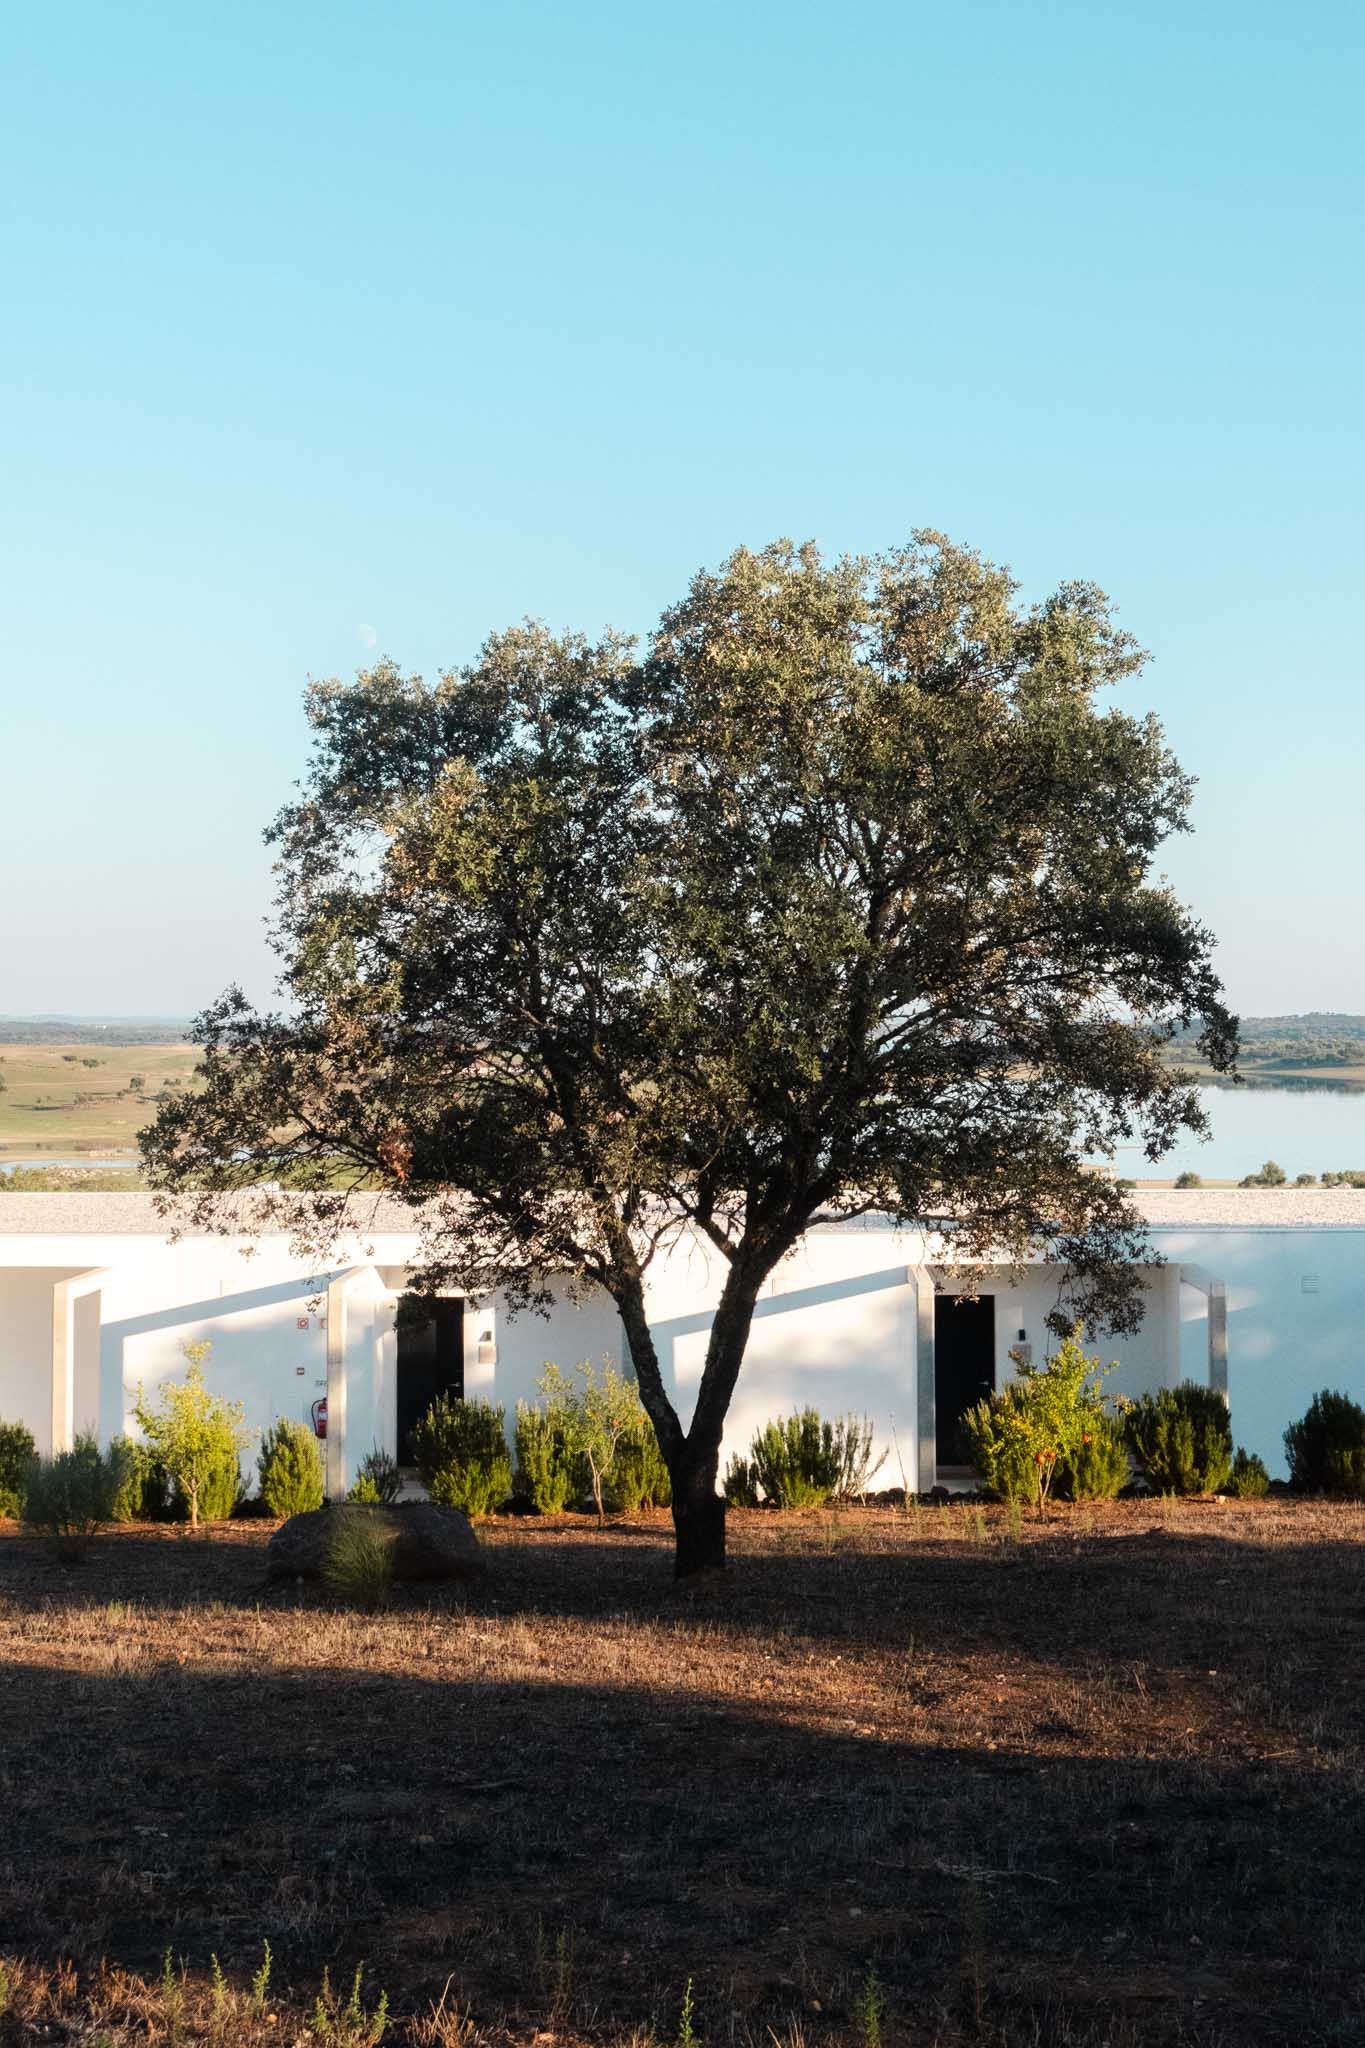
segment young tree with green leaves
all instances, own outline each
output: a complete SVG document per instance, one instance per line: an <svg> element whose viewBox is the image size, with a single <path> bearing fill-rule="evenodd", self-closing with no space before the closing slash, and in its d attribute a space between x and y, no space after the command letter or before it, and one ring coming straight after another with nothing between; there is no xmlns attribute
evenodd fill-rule
<svg viewBox="0 0 1365 2048"><path fill-rule="evenodd" d="M389 665L310 692L316 751L304 792L276 821L283 1009L260 1015L233 989L198 1022L200 1090L164 1104L142 1142L152 1184L225 1230L281 1223L323 1253L345 1228L356 1192L382 1186L410 1204L422 1241L422 1284L500 1294L511 1312L548 1303L552 1275L611 1295L671 1479L680 1573L724 1564L724 1507L715 1485L722 1432L764 1281L814 1224L875 1212L940 1229L958 1263L1041 1252L1067 1269L1059 1316L1130 1326L1140 1312L1141 1225L1123 1190L1085 1169L1085 1154L1139 1136L1153 1161L1203 1121L1194 1086L1160 1058L1173 1030L1193 1028L1211 1066L1230 1067L1236 1034L1211 965L1212 938L1150 873L1162 840L1185 826L1191 788L1154 723L1100 703L1144 658L1093 585L1075 583L1026 606L1007 573L930 532L885 557L825 562L812 546L741 550L667 612L643 654L615 634L595 642L528 624L492 638L475 665L428 684ZM649 1265L684 1233L708 1246L722 1277L694 1408L684 1421L667 1391L648 1323Z"/></svg>
<svg viewBox="0 0 1365 2048"><path fill-rule="evenodd" d="M163 1382L155 1407L147 1401L140 1386L133 1411L152 1457L163 1466L183 1499L192 1528L196 1528L211 1494L221 1495L224 1514L230 1511L237 1489L237 1453L249 1443L252 1432L245 1427L243 1406L212 1394L206 1386L204 1368L212 1349L210 1341L187 1342L181 1347L188 1367L183 1383Z"/></svg>
<svg viewBox="0 0 1365 2048"><path fill-rule="evenodd" d="M604 1485L612 1471L621 1443L639 1423L640 1398L635 1384L623 1377L608 1360L599 1372L589 1361L576 1367L582 1387L576 1387L557 1365L548 1363L536 1384L563 1430L568 1456L586 1461L599 1526L605 1526Z"/></svg>
<svg viewBox="0 0 1365 2048"><path fill-rule="evenodd" d="M1026 1476L1028 1494L1042 1521L1059 1472L1075 1475L1097 1439L1112 1429L1102 1396L1102 1380L1117 1367L1085 1354L1081 1325L1077 1323L1052 1355L1039 1364L1017 1362L1015 1376L1000 1392L974 1406L964 1419L964 1433L979 1471L1002 1498L1015 1497L1020 1476Z"/></svg>

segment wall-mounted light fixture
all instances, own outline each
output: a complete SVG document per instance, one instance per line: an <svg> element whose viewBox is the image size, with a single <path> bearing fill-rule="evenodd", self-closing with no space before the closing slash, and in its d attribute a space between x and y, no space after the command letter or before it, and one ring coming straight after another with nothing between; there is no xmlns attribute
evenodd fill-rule
<svg viewBox="0 0 1365 2048"><path fill-rule="evenodd" d="M496 1349L493 1330L489 1328L480 1333L477 1349L477 1361L480 1366L493 1366L496 1362Z"/></svg>

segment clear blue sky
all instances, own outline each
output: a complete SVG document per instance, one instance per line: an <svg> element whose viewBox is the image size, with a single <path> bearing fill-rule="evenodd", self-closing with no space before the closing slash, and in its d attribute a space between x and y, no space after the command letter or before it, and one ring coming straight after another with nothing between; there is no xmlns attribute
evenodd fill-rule
<svg viewBox="0 0 1365 2048"><path fill-rule="evenodd" d="M354 671L373 647L422 672L469 658L487 630L531 611L557 624L645 626L699 565L782 534L872 550L933 524L1011 564L1031 595L1076 574L1101 581L1156 659L1129 699L1157 709L1199 787L1196 837L1172 848L1168 872L1219 934L1230 997L1243 1009L1365 1008L1362 920L1362 392L1365 16L1355 3L979 0L970 6L503 3L70 4L8 12L0 154L0 678L4 765L0 1010L188 1011L235 977L267 994L268 865L258 837L303 763L305 677Z"/></svg>

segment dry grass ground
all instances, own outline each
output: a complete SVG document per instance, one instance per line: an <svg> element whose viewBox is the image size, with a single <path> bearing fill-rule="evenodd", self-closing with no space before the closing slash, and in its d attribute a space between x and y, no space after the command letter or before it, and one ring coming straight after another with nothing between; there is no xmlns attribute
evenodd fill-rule
<svg viewBox="0 0 1365 2048"><path fill-rule="evenodd" d="M709 2043L1136 2044L1350 2043L1365 2040L1364 1511L1271 1503L1137 1503L1064 1511L1044 1530L974 1506L731 1518L735 1569L724 1583L674 1587L665 1517L594 1530L575 1519L484 1525L490 1569L479 1591L363 1617L262 1579L266 1525L238 1524L198 1540L164 1529L112 1533L69 1573L25 1536L0 1537L0 1953L11 1957L0 2041L297 2040L324 1967L347 1985L357 1962L393 2002L390 2042L678 2040L689 1978L696 2037ZM275 1960L268 1999L253 2009L246 1989L268 1940ZM155 1985L166 1949L187 1972L169 1998ZM314 2039L365 2040L321 2018Z"/></svg>

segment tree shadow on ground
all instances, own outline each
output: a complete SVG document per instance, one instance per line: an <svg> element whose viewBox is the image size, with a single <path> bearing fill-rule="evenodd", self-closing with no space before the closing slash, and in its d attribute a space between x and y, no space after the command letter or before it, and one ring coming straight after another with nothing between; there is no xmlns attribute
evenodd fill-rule
<svg viewBox="0 0 1365 2048"><path fill-rule="evenodd" d="M927 1738L911 1671L902 1710L863 1730L831 1727L827 1700L811 1710L678 1683L665 1661L649 1680L573 1682L503 1672L506 1644L497 1634L477 1675L419 1677L422 1636L411 1637L412 1674L367 1669L384 1629L356 1622L349 1666L290 1667L327 1616L259 1617L256 1665L176 1661L212 1650L211 1630L158 1658L98 1660L97 1631L78 1667L70 1635L0 1667L0 1728L5 1820L0 1856L0 1951L156 1970L166 1949L202 1970L215 1952L239 1977L255 1966L265 1939L296 1983L366 1962L401 2010L414 2010L452 1977L477 2017L592 2030L672 2016L691 1978L702 2031L848 2025L871 1970L912 2039L1066 2040L1119 2020L1142 2042L1354 2041L1365 1965L1357 1847L1365 1817L1365 1780L1349 1757L1140 1752L1141 1719L1127 1718L1118 1750L1092 1755L1081 1730L1052 1720L1008 1741ZM475 1612L440 1624L459 1633L496 1624ZM277 1647L271 1628L286 1617L295 1633Z"/></svg>

